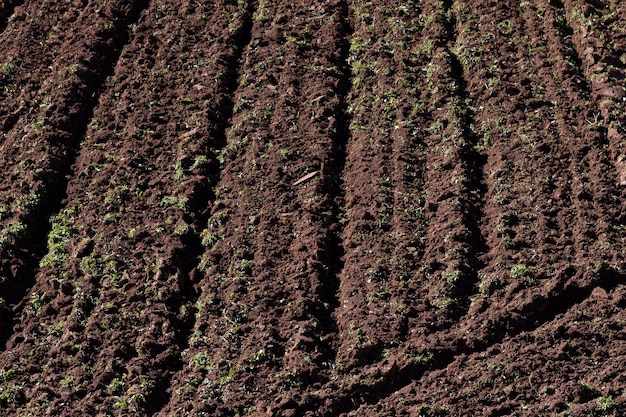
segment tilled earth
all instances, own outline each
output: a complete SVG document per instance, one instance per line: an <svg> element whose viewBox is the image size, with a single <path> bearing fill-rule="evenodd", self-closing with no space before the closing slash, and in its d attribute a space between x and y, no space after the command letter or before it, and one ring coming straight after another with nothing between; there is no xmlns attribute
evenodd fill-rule
<svg viewBox="0 0 626 417"><path fill-rule="evenodd" d="M620 0L327 1L3 0L0 11L0 416L452 416L623 415L626 405L626 6Z"/></svg>

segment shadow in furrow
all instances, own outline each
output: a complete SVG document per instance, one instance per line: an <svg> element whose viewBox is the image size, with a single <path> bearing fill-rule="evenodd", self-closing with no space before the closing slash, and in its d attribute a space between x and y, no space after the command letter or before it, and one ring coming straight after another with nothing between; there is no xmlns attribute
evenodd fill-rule
<svg viewBox="0 0 626 417"><path fill-rule="evenodd" d="M327 205L331 214L326 231L325 251L323 260L324 264L328 267L323 278L323 286L319 295L323 305L329 306L325 311L319 312L318 316L325 327L325 334L337 334L337 324L334 313L341 303L338 296L340 284L340 279L344 265L343 257L345 252L341 235L342 231L341 219L344 215L343 209L344 203L344 181L343 176L346 160L346 147L350 137L349 125L350 119L347 100L352 84L352 78L351 69L348 63L349 47L349 40L353 32L349 19L348 5L345 1L338 4L344 21L344 31L345 37L342 41L341 50L341 56L336 64L343 74L337 88L337 94L339 98L338 113L336 117L335 133L333 139L333 147L330 153L330 160L323 167L323 187L328 197ZM336 347L329 346L334 342L329 338L326 348L332 356L328 358L329 362L335 361Z"/></svg>
<svg viewBox="0 0 626 417"><path fill-rule="evenodd" d="M524 332L530 332L553 320L558 316L566 313L590 297L595 288L601 288L608 293L626 282L626 275L608 266L601 266L598 270L589 272L576 271L573 267L562 271L559 278L551 289L543 294L534 296L518 310L508 310L495 321L484 324L489 327L489 333L479 341L465 339L464 346L467 353L481 352L502 341L506 338L514 337Z"/></svg>
<svg viewBox="0 0 626 417"><path fill-rule="evenodd" d="M572 41L572 37L574 33L573 29L567 21L564 4L559 0L551 0L550 3L555 14L553 25L556 33L559 37L564 50L564 60L569 64L568 68L578 77L577 82L579 87L579 91L584 99L589 99L592 91L589 81L585 78L585 74L583 70L583 62L576 49Z"/></svg>
<svg viewBox="0 0 626 417"><path fill-rule="evenodd" d="M207 136L211 139L212 154L207 158L209 162L207 178L192 194L189 203L190 211L194 214L192 218L197 230L201 230L206 226L211 212L207 209L215 199L215 187L221 175L221 166L218 161L218 153L227 145L226 133L230 127L233 114L235 92L241 80L242 56L251 39L252 34L253 14L256 9L256 2L247 2L241 25L233 36L236 47L228 62L225 77L224 99L219 106L219 113L214 120L214 130ZM197 233L190 232L183 237L183 248L175 254L169 266L172 274L179 272L179 297L167 306L173 312L185 311L185 315L177 317L175 338L181 352L189 348L189 339L195 326L195 306L201 291L199 284L204 275L197 268L200 259L205 250L200 237ZM158 414L171 400L172 379L162 377L153 391L154 395L146 409L148 415ZM181 357L167 369L174 374L183 369L184 365Z"/></svg>
<svg viewBox="0 0 626 417"><path fill-rule="evenodd" d="M80 143L88 128L88 123L98 102L100 91L106 79L112 74L123 47L130 40L129 27L137 21L143 11L149 4L149 0L133 1L127 6L128 13L117 21L116 25L99 31L96 39L91 39L88 47L92 55L83 59L76 73L77 79L68 83L67 90L62 93L63 99L59 106L71 110L42 134L43 140L50 144L49 168L41 174L43 185L38 196L38 201L24 217L25 232L16 237L15 241L3 248L1 256L0 276L9 278L0 283L0 291L6 305L12 306L22 302L29 290L33 286L40 262L47 250L46 244L51 225L48 220L52 215L59 212L63 201L67 196L66 190L72 170L72 166L78 154ZM0 311L0 350L4 350L7 340L11 337L14 317L20 311L13 311L5 308Z"/></svg>
<svg viewBox="0 0 626 417"><path fill-rule="evenodd" d="M484 198L486 191L486 185L483 181L484 167L486 163L486 156L476 149L479 139L472 127L475 123L463 67L454 51L454 47L457 41L456 18L454 14L452 0L446 0L444 4L446 20L446 30L448 38L447 52L449 57L450 73L456 84L455 98L460 102L458 116L460 120L462 137L465 139L459 149L459 156L463 164L465 179L464 187L465 195L460 199L462 216L462 221L467 231L464 243L467 251L466 256L466 264L462 266L464 280L457 285L457 296L463 298L461 303L465 312L469 306L469 297L478 282L478 271L484 266L479 257L487 251L486 241L481 232L480 227L484 213Z"/></svg>
<svg viewBox="0 0 626 417"><path fill-rule="evenodd" d="M0 33L4 31L8 24L10 18L14 12L15 8L21 5L24 1L12 0L8 0L0 3Z"/></svg>
<svg viewBox="0 0 626 417"><path fill-rule="evenodd" d="M20 1L10 1L0 2L0 33L4 32L7 27L9 20L14 13L16 7L20 6L24 2ZM0 133L7 133L15 126L19 119L19 111L12 114L1 114L5 112L3 109L0 113ZM8 57L2 57L0 62L2 66L0 69L0 88L7 84L7 78L10 78L11 72L11 66L7 62L2 61ZM0 143L4 142L4 137L0 135Z"/></svg>
<svg viewBox="0 0 626 417"><path fill-rule="evenodd" d="M615 172L616 184L620 187L626 184L626 163L624 157L624 109L625 101L624 84L626 65L620 60L619 43L613 40L610 29L602 23L604 10L607 5L602 3L588 4L573 0L551 0L549 9L556 43L561 45L560 51L561 58L565 63L566 73L575 75L573 86L583 99L592 104L586 108L586 122L589 128L598 132L592 143L595 147L608 150L607 166L610 172Z"/></svg>
<svg viewBox="0 0 626 417"><path fill-rule="evenodd" d="M601 288L608 293L626 282L626 275L604 266L585 280L586 284L581 284L580 275L571 280L572 271L564 271L561 281L561 290L556 289L545 295L537 296L518 311L499 317L498 321L487 323L491 331L490 336L479 343L468 343L467 339L435 340L438 335L432 335L424 345L435 347L419 355L400 352L396 357L410 358L403 363L398 363L394 358L386 362L384 371L375 373L376 378L360 376L344 391L336 392L324 404L324 410L332 410L333 415L348 413L358 410L360 406L376 404L420 379L426 372L445 369L461 354L469 355L483 353L495 345L524 333L534 331L543 325L552 321L560 315L565 314L590 297L595 288Z"/></svg>
<svg viewBox="0 0 626 417"><path fill-rule="evenodd" d="M249 2L241 27L234 37L236 45L235 53L229 61L224 79L228 80L225 87L224 93L226 97L220 105L220 115L216 117L213 131L209 135L213 149L208 159L209 163L207 178L193 193L188 202L197 230L202 230L206 225L210 216L210 212L207 208L215 198L215 190L212 184L216 184L221 174L221 169L217 155L226 144L226 133L230 127L234 104L234 96L241 74L241 60L243 52L251 40L252 16L254 8ZM176 255L172 264L180 269L186 277L181 290L183 301L179 304L171 307L175 312L183 305L194 305L200 292L194 286L201 277L195 277L198 261L205 249L201 242L200 236L195 233L190 233L184 236L184 249ZM179 329L179 343L183 349L188 347L188 337L194 326L194 322L184 322Z"/></svg>
<svg viewBox="0 0 626 417"><path fill-rule="evenodd" d="M450 51L450 63L453 77L457 84L457 94L461 101L465 103L461 116L462 130L463 136L466 140L460 151L460 156L464 163L466 182L465 186L466 192L465 198L462 202L463 222L467 229L466 243L468 251L467 255L466 276L467 280L461 285L460 290L466 295L470 295L474 286L478 283L478 271L484 266L479 256L487 251L486 241L481 232L480 227L483 216L484 198L486 191L486 185L483 181L484 167L486 163L486 156L476 150L478 137L471 127L474 123L473 116L467 102L469 98L467 93L463 67L455 54ZM466 300L467 305L470 300Z"/></svg>

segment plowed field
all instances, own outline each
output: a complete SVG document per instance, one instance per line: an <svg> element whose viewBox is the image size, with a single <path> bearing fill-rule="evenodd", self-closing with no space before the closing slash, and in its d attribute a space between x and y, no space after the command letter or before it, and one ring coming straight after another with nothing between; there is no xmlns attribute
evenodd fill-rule
<svg viewBox="0 0 626 417"><path fill-rule="evenodd" d="M377 1L3 0L0 7L0 416L453 416L626 415L626 5L618 0L442 0Z"/></svg>

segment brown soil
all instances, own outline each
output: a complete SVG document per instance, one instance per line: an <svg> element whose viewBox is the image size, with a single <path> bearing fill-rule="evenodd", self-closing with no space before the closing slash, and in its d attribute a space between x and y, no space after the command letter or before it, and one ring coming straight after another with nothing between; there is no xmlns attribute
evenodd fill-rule
<svg viewBox="0 0 626 417"><path fill-rule="evenodd" d="M617 0L443 1L311 2L127 0L25 1L0 2L0 416L258 416L622 415L626 405L626 261L626 6Z"/></svg>

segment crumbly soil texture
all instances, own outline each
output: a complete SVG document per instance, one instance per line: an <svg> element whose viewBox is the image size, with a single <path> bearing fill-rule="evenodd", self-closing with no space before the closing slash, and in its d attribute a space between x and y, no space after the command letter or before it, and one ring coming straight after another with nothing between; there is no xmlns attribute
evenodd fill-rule
<svg viewBox="0 0 626 417"><path fill-rule="evenodd" d="M622 416L626 405L626 3L616 0L408 0L356 1L175 0L3 0L0 9L0 416Z"/></svg>

